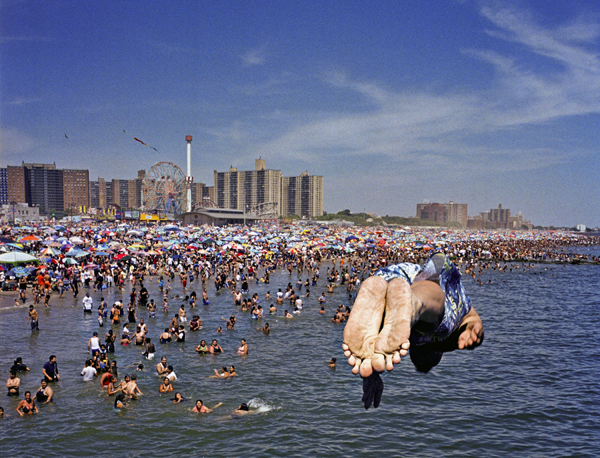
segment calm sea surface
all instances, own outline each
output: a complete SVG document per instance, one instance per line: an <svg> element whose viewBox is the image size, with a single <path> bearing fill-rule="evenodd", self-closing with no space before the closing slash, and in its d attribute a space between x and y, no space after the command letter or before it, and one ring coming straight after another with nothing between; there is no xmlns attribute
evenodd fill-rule
<svg viewBox="0 0 600 458"><path fill-rule="evenodd" d="M141 347L117 347L114 356L119 366L119 381L125 373L137 373L143 396L122 413L113 409L114 397L107 397L97 381L85 383L81 379L88 340L97 329L102 337L110 327L99 328L95 317L83 316L80 298L53 299L49 310L40 305L40 333L29 331L26 307L0 309L0 371L5 382L13 360L20 355L32 371L21 375L21 392L38 390L42 366L50 354L56 354L62 379L54 385L55 403L41 406L39 415L20 418L15 411L17 399L6 397L4 386L0 403L9 417L0 421L0 451L2 456L228 456L315 456L324 457L389 455L427 457L452 456L534 456L539 457L598 456L600 448L600 274L599 266L541 264L508 272L486 271L481 275L482 287L464 276L465 286L485 326L486 340L477 350L450 353L427 375L416 373L408 357L393 373L384 374L385 390L380 408L365 411L361 404L361 379L352 375L341 351L343 326L330 322L335 305L348 302L343 288L328 296L326 316L318 314L317 299L324 287L312 288L302 314L289 320L274 315L257 321L238 311L228 293L215 293L213 282L207 283L211 304L196 308L204 322L203 330L187 334L187 342L157 345L157 359L150 364L141 357ZM165 354L179 376L174 388L191 401L176 405L158 391L159 381L153 366ZM154 342L183 302L171 299L171 311L167 317L161 311L151 320L144 309L137 314L147 322ZM278 271L267 286L251 284L250 293L259 292L263 308L265 291L275 292L298 278ZM218 339L226 353L216 356L198 356L194 349L201 339ZM235 364L239 377L229 380L209 379L215 368ZM223 402L211 415L192 414L193 400L200 398L209 406ZM258 413L244 417L231 417L231 412L242 402L249 402ZM217 335L216 330L234 312L239 320L234 330ZM128 290L103 292L109 304L128 295ZM246 338L251 350L246 358L235 354L241 338ZM151 298L160 303L155 277L150 279ZM269 337L255 329L268 321L273 331ZM327 364L331 357L338 357L338 368L330 369ZM184 292L175 281L171 296ZM134 372L138 362L147 365L145 372ZM93 293L95 310L101 295ZM201 292L200 281L191 286ZM598 246L585 249L598 253Z"/></svg>

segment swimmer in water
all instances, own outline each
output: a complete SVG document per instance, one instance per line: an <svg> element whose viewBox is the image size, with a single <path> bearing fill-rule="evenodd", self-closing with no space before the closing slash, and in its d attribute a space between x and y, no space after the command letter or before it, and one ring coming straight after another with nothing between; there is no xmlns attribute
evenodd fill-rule
<svg viewBox="0 0 600 458"><path fill-rule="evenodd" d="M167 359L164 355L162 358L161 356L161 361L157 364L156 369L158 375L166 375L168 368Z"/></svg>
<svg viewBox="0 0 600 458"><path fill-rule="evenodd" d="M176 392L174 398L172 398L173 403L180 403L186 400L179 392Z"/></svg>
<svg viewBox="0 0 600 458"><path fill-rule="evenodd" d="M205 354L209 352L208 346L206 344L205 340L201 340L200 344L196 347L196 352L198 352L200 354Z"/></svg>
<svg viewBox="0 0 600 458"><path fill-rule="evenodd" d="M360 374L363 379L363 402L366 408L379 405L384 385L379 375L386 370L391 371L410 350L410 357L417 370L426 373L440 362L444 352L477 348L484 340L484 331L481 319L474 309L460 281L460 272L442 253L436 253L422 267L416 264L404 263L383 268L362 283L344 331L342 347L354 374Z"/></svg>
<svg viewBox="0 0 600 458"><path fill-rule="evenodd" d="M213 354L216 353L222 353L224 352L221 346L218 344L216 339L214 339L209 347L209 353Z"/></svg>
<svg viewBox="0 0 600 458"><path fill-rule="evenodd" d="M241 344L237 351L238 354L242 356L244 356L248 354L248 351L249 349L245 339L241 339Z"/></svg>
<svg viewBox="0 0 600 458"><path fill-rule="evenodd" d="M221 367L220 372L219 372L215 369L214 371L215 375L209 377L212 378L227 378L229 377L229 373L226 367Z"/></svg>
<svg viewBox="0 0 600 458"><path fill-rule="evenodd" d="M125 395L121 393L122 394L117 395L116 400L115 398L114 408L117 409L122 409L126 407L127 405L127 403L125 401Z"/></svg>
<svg viewBox="0 0 600 458"><path fill-rule="evenodd" d="M331 368L335 368L336 366L336 358L331 358L331 359L328 365Z"/></svg>
<svg viewBox="0 0 600 458"><path fill-rule="evenodd" d="M247 404L245 403L241 403L236 410L233 411L233 414L236 415L245 415L251 413Z"/></svg>
<svg viewBox="0 0 600 458"><path fill-rule="evenodd" d="M27 415L31 415L39 412L34 400L32 399L30 391L25 391L25 399L21 400L17 406L16 410L21 417Z"/></svg>
<svg viewBox="0 0 600 458"><path fill-rule="evenodd" d="M202 400L197 400L195 406L192 410L193 412L198 413L209 413L211 412L218 407L222 405L222 403L219 403L212 408L212 409L205 406L204 405Z"/></svg>
<svg viewBox="0 0 600 458"><path fill-rule="evenodd" d="M167 377L165 377L162 384L159 387L159 391L160 393L171 392L173 391L173 387L171 383L170 384L170 379Z"/></svg>
<svg viewBox="0 0 600 458"><path fill-rule="evenodd" d="M52 402L53 396L53 391L51 387L49 387L47 381L42 378L40 387L36 393L36 399L39 403L43 404L47 404Z"/></svg>
<svg viewBox="0 0 600 458"><path fill-rule="evenodd" d="M7 380L6 384L8 391L7 396L14 396L18 397L19 395L19 389L21 381L19 377L18 378L15 371L10 371L10 375L8 380Z"/></svg>

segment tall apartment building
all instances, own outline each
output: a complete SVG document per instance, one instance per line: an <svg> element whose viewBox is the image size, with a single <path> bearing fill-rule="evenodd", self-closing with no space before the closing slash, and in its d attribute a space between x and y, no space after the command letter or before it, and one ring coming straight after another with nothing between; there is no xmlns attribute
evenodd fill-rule
<svg viewBox="0 0 600 458"><path fill-rule="evenodd" d="M201 207L206 206L208 202L215 202L214 193L214 186L208 186L204 183L199 183L192 183L191 187L192 203L192 208L197 208Z"/></svg>
<svg viewBox="0 0 600 458"><path fill-rule="evenodd" d="M323 176L309 176L307 171L296 177L282 177L281 194L280 215L283 216L295 215L310 218L323 215L323 190L324 180Z"/></svg>
<svg viewBox="0 0 600 458"><path fill-rule="evenodd" d="M27 190L25 172L25 168L21 166L9 166L6 167L7 173L8 199L9 202L22 203L28 202Z"/></svg>
<svg viewBox="0 0 600 458"><path fill-rule="evenodd" d="M273 202L279 205L281 198L281 179L282 175L280 170L269 170L265 169L265 160L260 158L255 161L255 170L251 171L239 171L232 166L228 172L219 172L214 169L214 191L215 203L222 208L229 208L241 210L247 210L252 207L261 204Z"/></svg>
<svg viewBox="0 0 600 458"><path fill-rule="evenodd" d="M129 180L113 179L111 183L112 197L112 204L124 209L129 207Z"/></svg>
<svg viewBox="0 0 600 458"><path fill-rule="evenodd" d="M102 209L107 209L112 203L112 182L108 182L103 178L99 177L97 181L90 181L90 207Z"/></svg>
<svg viewBox="0 0 600 458"><path fill-rule="evenodd" d="M417 204L416 217L425 220L438 223L460 223L463 228L467 228L468 215L467 210L468 204L460 204L452 202L446 203L425 203Z"/></svg>
<svg viewBox="0 0 600 458"><path fill-rule="evenodd" d="M501 204L499 204L497 209L491 209L487 213L488 217L488 221L496 223L508 223L510 216L510 209L503 209Z"/></svg>
<svg viewBox="0 0 600 458"><path fill-rule="evenodd" d="M63 191L64 209L70 209L72 208L77 209L81 207L90 207L90 191L89 170L79 170L65 169L63 172Z"/></svg>
<svg viewBox="0 0 600 458"><path fill-rule="evenodd" d="M64 203L63 170L57 170L53 164L22 164L25 171L26 187L26 202L32 206L40 206L40 214L49 214L55 212L62 212L65 208Z"/></svg>
<svg viewBox="0 0 600 458"><path fill-rule="evenodd" d="M134 209L133 208L137 209L141 208L142 204L142 194L143 182L146 173L145 170L139 170L137 178L129 181L128 190L128 208Z"/></svg>
<svg viewBox="0 0 600 458"><path fill-rule="evenodd" d="M0 206L4 205L9 203L8 194L8 186L7 169L5 168L0 168Z"/></svg>

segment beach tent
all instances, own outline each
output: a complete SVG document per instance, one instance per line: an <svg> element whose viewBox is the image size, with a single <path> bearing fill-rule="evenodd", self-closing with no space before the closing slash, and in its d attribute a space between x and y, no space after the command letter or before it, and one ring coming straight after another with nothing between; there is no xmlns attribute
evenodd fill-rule
<svg viewBox="0 0 600 458"><path fill-rule="evenodd" d="M39 262L39 259L35 257L25 253L19 252L11 252L0 255L0 263L5 264L13 264L13 265L21 263L32 262Z"/></svg>

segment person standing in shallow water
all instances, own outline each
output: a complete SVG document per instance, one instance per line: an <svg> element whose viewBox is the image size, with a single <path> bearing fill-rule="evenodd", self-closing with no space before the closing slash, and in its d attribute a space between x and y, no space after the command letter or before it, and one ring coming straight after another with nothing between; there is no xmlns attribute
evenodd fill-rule
<svg viewBox="0 0 600 458"><path fill-rule="evenodd" d="M43 367L43 374L45 378L48 382L56 382L60 380L60 376L58 372L58 369L55 355L51 355L49 358L49 361L46 362Z"/></svg>
<svg viewBox="0 0 600 458"><path fill-rule="evenodd" d="M461 285L459 270L442 254L434 254L422 267L416 264L404 263L382 268L362 284L346 326L342 347L350 365L354 366L352 372L363 376L363 403L367 409L372 404L378 408L383 390L383 383L379 375L386 370L391 371L410 350L410 358L418 371L426 373L440 362L444 353L458 349L474 349L483 342L484 334L482 322Z"/></svg>
<svg viewBox="0 0 600 458"><path fill-rule="evenodd" d="M31 329L32 331L37 330L35 331L39 330L38 323L38 313L36 309L35 311L34 305L30 305L29 308L28 321L28 325L30 322Z"/></svg>

